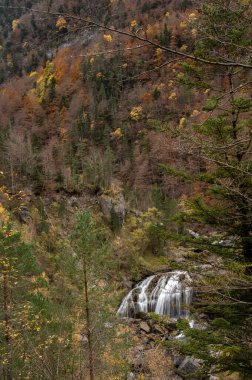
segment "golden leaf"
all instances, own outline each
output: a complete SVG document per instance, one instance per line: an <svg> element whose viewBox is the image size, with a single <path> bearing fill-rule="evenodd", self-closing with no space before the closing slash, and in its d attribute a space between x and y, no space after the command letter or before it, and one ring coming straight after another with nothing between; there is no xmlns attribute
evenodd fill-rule
<svg viewBox="0 0 252 380"><path fill-rule="evenodd" d="M113 39L111 35L109 34L104 34L103 37L104 41L108 43L111 43Z"/></svg>
<svg viewBox="0 0 252 380"><path fill-rule="evenodd" d="M57 19L56 24L57 29L61 30L65 28L66 28L67 24L67 22L64 17L61 16Z"/></svg>

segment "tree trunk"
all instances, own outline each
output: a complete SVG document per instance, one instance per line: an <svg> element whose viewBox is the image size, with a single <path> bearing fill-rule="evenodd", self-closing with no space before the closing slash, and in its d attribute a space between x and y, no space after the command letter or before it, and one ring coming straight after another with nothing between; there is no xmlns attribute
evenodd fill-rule
<svg viewBox="0 0 252 380"><path fill-rule="evenodd" d="M252 236L245 236L243 237L242 238L242 244L243 254L246 262L252 264ZM251 268L251 273L252 271L252 266Z"/></svg>
<svg viewBox="0 0 252 380"><path fill-rule="evenodd" d="M5 374L5 379L7 380L11 380L13 379L12 375L11 360L11 329L9 313L10 297L9 290L8 277L7 273L8 269L8 265L4 264L3 265L2 267L3 271L3 299L4 321L4 340L5 338L7 356L8 364L6 365Z"/></svg>
<svg viewBox="0 0 252 380"><path fill-rule="evenodd" d="M85 302L86 313L87 333L88 342L89 360L89 370L90 380L94 380L94 367L93 352L92 331L91 326L90 311L89 298L88 289L87 270L85 257L83 257L83 268L84 282Z"/></svg>
<svg viewBox="0 0 252 380"><path fill-rule="evenodd" d="M250 220L250 216L248 214L249 206L247 203L243 203L241 208L240 206L240 211L242 215L242 222L241 226L240 233L242 248L242 253L245 261L248 265L246 269L246 273L248 274L252 274L252 240L251 229L252 225Z"/></svg>

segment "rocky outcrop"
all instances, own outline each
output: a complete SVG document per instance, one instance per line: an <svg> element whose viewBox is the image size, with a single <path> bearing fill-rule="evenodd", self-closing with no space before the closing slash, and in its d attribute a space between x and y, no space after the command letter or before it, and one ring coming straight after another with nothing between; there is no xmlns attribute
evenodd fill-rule
<svg viewBox="0 0 252 380"><path fill-rule="evenodd" d="M29 223L27 222L31 219L31 215L29 210L27 206L20 206L20 208L18 210L19 217L21 222L24 223Z"/></svg>
<svg viewBox="0 0 252 380"><path fill-rule="evenodd" d="M130 349L130 353L128 358L131 368L127 376L127 380L145 379L146 380L183 380L176 372L176 369L173 363L171 355L165 346L158 344L157 346L157 342L168 340L174 334L175 336L176 326L172 320L166 317L154 318L154 319L145 313L141 313L141 319L137 318L127 320L132 338L135 343L133 347Z"/></svg>
<svg viewBox="0 0 252 380"><path fill-rule="evenodd" d="M114 230L119 229L122 225L125 219L126 215L126 203L123 195L122 194L110 195L102 194L99 201L104 216L106 220L110 225L113 231Z"/></svg>
<svg viewBox="0 0 252 380"><path fill-rule="evenodd" d="M186 356L186 357L180 359L179 362L177 359L178 369L178 374L184 378L192 380L198 380L197 373L197 372L200 368L200 361L194 358Z"/></svg>

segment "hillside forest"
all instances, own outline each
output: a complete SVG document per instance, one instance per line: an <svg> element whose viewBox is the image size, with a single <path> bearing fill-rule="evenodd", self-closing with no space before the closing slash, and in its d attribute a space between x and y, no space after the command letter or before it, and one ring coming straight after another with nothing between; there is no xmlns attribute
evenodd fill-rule
<svg viewBox="0 0 252 380"><path fill-rule="evenodd" d="M252 375L252 27L252 0L0 0L0 380L252 380Z"/></svg>

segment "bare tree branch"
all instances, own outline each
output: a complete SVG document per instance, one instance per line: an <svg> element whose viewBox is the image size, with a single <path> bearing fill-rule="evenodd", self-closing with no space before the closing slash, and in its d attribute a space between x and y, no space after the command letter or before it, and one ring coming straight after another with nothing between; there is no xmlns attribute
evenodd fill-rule
<svg viewBox="0 0 252 380"><path fill-rule="evenodd" d="M97 27L103 30L106 30L117 34L126 36L149 44L164 51L171 53L186 59L191 59L195 61L211 65L214 65L226 67L240 67L248 69L252 69L252 65L240 62L231 62L227 60L223 61L214 61L198 57L192 54L189 54L184 52L178 51L169 47L164 46L154 41L147 38L146 36L142 37L138 34L137 34L106 26L104 24L78 16L73 15L66 13L39 10L37 9L31 9L24 7L17 7L7 6L1 5L0 8L10 9L17 9L27 11L31 13L40 13L50 15L56 17L61 16L65 18L83 22L88 25L92 25Z"/></svg>
<svg viewBox="0 0 252 380"><path fill-rule="evenodd" d="M206 156L202 156L205 160L215 163L224 167L226 167L232 169L233 169L242 173L242 174L246 174L247 175L252 176L252 172L249 172L238 167L233 166L225 162L214 159Z"/></svg>

